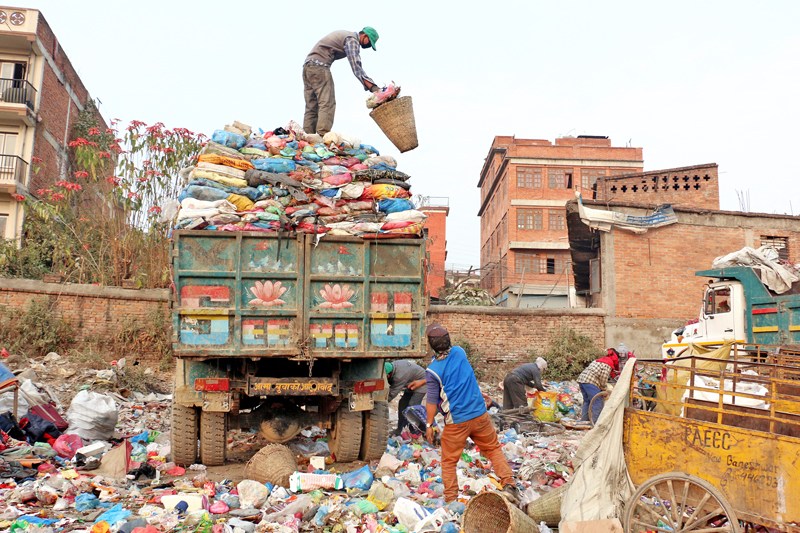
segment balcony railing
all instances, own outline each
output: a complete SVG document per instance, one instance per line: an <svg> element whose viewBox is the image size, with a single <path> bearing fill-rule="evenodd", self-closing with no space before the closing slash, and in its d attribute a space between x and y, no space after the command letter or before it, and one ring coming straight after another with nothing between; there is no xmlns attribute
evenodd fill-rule
<svg viewBox="0 0 800 533"><path fill-rule="evenodd" d="M36 92L35 88L27 80L16 79L0 78L0 103L12 103L23 104L33 111Z"/></svg>
<svg viewBox="0 0 800 533"><path fill-rule="evenodd" d="M17 184L25 184L28 168L28 163L18 156L12 155L0 154L0 188L8 192L16 192L17 188Z"/></svg>

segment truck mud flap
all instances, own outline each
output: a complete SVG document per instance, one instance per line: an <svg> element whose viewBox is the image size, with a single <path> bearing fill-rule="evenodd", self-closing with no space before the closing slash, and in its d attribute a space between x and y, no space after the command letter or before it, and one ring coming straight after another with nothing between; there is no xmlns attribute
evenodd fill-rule
<svg viewBox="0 0 800 533"><path fill-rule="evenodd" d="M325 396L338 395L339 391L338 380L333 378L274 378L252 377L248 379L247 388L249 396L312 396L316 395Z"/></svg>

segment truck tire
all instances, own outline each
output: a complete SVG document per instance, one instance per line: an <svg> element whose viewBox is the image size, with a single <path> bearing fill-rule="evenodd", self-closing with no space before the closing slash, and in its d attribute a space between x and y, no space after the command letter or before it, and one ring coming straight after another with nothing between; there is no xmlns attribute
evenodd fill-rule
<svg viewBox="0 0 800 533"><path fill-rule="evenodd" d="M200 417L200 459L202 463L207 466L218 466L225 464L227 442L226 419L226 413L222 412L208 412L202 411Z"/></svg>
<svg viewBox="0 0 800 533"><path fill-rule="evenodd" d="M181 466L188 466L197 462L198 444L197 412L194 407L188 407L177 404L173 399L171 410L171 428L170 430L172 461Z"/></svg>
<svg viewBox="0 0 800 533"><path fill-rule="evenodd" d="M362 411L350 411L347 404L343 403L333 415L332 423L332 427L329 431L329 448L331 453L337 462L351 462L358 459L361 446L363 423Z"/></svg>
<svg viewBox="0 0 800 533"><path fill-rule="evenodd" d="M364 461L370 461L380 459L386 450L389 430L389 411L387 402L375 402L374 407L371 411L367 411L363 412L363 433L361 442L360 459Z"/></svg>

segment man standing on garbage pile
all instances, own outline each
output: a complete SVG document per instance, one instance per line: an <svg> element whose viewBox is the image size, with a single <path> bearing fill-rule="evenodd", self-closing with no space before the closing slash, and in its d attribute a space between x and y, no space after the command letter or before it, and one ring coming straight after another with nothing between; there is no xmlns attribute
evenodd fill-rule
<svg viewBox="0 0 800 533"><path fill-rule="evenodd" d="M379 35L374 28L366 26L359 33L343 30L332 32L316 43L306 58L303 67L304 96L305 100L304 131L310 134L316 133L323 136L331 130L333 125L336 105L334 83L330 68L334 61L347 57L353 72L364 88L374 93L381 88L366 74L362 66L359 47L376 49L376 45Z"/></svg>
<svg viewBox="0 0 800 533"><path fill-rule="evenodd" d="M463 452L467 438L471 438L475 444L490 461L503 486L503 494L517 506L521 500L510 466L504 456L496 431L487 412L485 401L472 368L462 347L452 345L447 329L438 324L431 324L426 331L428 342L434 353L433 360L426 370L427 395L426 412L427 416L426 439L432 443L435 435L434 420L438 410L445 417L445 426L441 434L442 474L445 502L455 501L458 495L457 464Z"/></svg>
<svg viewBox="0 0 800 533"><path fill-rule="evenodd" d="M514 409L528 405L526 387L533 387L542 392L546 390L542 382L541 376L547 368L547 363L544 358L538 357L534 363L528 363L518 366L505 377L503 383L503 410Z"/></svg>
<svg viewBox="0 0 800 533"><path fill-rule="evenodd" d="M407 407L414 405L421 405L426 392L425 370L414 362L407 360L400 360L393 362L385 362L384 366L390 388L388 398L390 402L402 392L398 407L398 425L392 435L399 435L408 422L404 412Z"/></svg>
<svg viewBox="0 0 800 533"><path fill-rule="evenodd" d="M589 405L593 398L602 392L606 390L609 378L615 378L620 374L619 354L614 348L608 348L606 356L597 359L587 366L577 379L583 400L581 421L589 421ZM604 405L604 401L601 396L595 403L592 414L592 422L595 424Z"/></svg>

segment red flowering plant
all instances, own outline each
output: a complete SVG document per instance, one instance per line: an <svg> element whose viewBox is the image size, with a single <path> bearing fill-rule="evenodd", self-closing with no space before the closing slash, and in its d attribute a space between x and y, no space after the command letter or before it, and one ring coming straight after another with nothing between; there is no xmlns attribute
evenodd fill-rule
<svg viewBox="0 0 800 533"><path fill-rule="evenodd" d="M68 145L70 149L70 171L67 176L49 181L49 187L36 190L34 195L22 200L26 207L25 238L23 245L49 231L53 234L50 269L64 275L68 281L121 286L123 280L133 279L141 287L169 287L168 231L172 221L163 219L166 202L177 197L182 186L178 173L184 167L192 164L204 138L183 128L169 129L161 122L149 126L144 122L133 120L127 127L119 128L116 119L108 129L101 123L95 106L87 105L77 122ZM34 227L37 221L44 227L39 231Z"/></svg>

